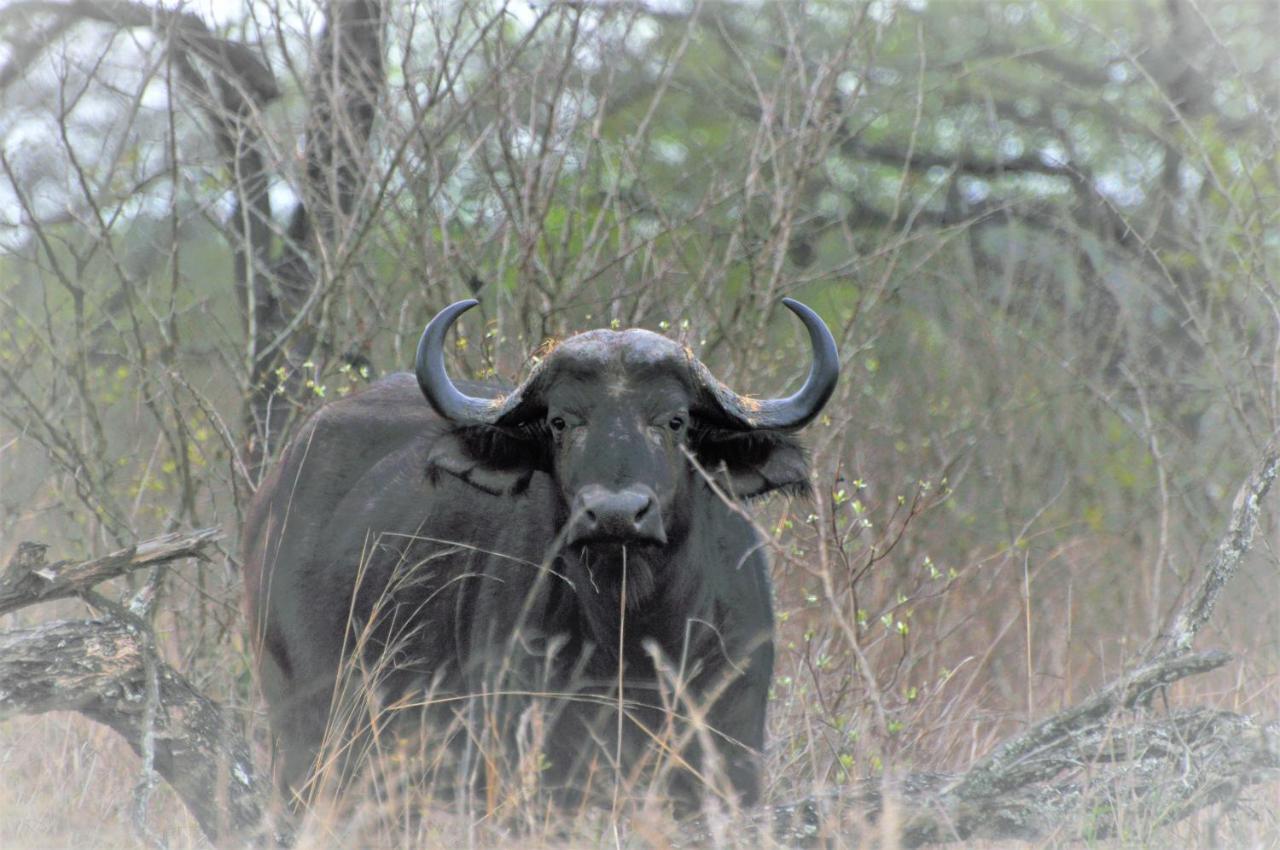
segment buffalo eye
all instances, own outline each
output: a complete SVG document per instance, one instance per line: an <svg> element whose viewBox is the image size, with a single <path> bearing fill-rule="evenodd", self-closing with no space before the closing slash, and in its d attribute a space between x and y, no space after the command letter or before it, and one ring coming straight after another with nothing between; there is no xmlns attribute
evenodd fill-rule
<svg viewBox="0 0 1280 850"><path fill-rule="evenodd" d="M679 432L685 425L685 419L680 416L673 416L668 423L668 427L674 432Z"/></svg>
<svg viewBox="0 0 1280 850"><path fill-rule="evenodd" d="M557 416L550 419L550 424L553 430L557 432L562 432L566 427L566 421L561 417Z"/></svg>

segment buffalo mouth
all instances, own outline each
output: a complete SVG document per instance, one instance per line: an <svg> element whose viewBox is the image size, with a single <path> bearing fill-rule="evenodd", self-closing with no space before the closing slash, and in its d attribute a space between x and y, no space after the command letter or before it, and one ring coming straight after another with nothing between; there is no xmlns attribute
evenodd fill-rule
<svg viewBox="0 0 1280 850"><path fill-rule="evenodd" d="M566 540L572 546L592 544L637 545L661 546L666 544L667 536L658 499L650 487L638 485L616 490L597 485L586 485L574 497Z"/></svg>
<svg viewBox="0 0 1280 850"><path fill-rule="evenodd" d="M637 551L658 549L666 545L667 541L665 537L624 536L605 534L579 534L571 534L567 541L570 547L579 548L588 548L593 551L602 554L620 555L623 550Z"/></svg>

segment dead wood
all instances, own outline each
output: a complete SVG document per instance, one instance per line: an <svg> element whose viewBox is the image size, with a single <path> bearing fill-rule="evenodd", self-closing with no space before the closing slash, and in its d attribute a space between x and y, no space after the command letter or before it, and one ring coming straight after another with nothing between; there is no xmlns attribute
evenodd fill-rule
<svg viewBox="0 0 1280 850"><path fill-rule="evenodd" d="M217 844L223 838L252 836L260 830L270 791L254 767L246 741L235 718L160 659L151 656L150 642L139 626L115 619L54 621L0 635L0 721L18 715L60 710L74 710L119 732L138 755L143 756L148 663L154 665L159 686L153 734L155 769L174 789L210 840Z"/></svg>
<svg viewBox="0 0 1280 850"><path fill-rule="evenodd" d="M216 528L193 532L164 535L94 560L45 562L46 545L22 542L0 576L0 615L37 603L80 595L104 611L105 619L57 621L0 633L0 721L18 715L61 710L76 711L117 731L137 754L172 786L207 836L216 843L232 835L242 840L260 833L270 791L254 767L239 721L158 656L148 624L125 608L97 595L94 586L138 569L153 568L181 559L199 557L222 535Z"/></svg>
<svg viewBox="0 0 1280 850"><path fill-rule="evenodd" d="M840 793L773 808L757 825L785 843L811 845L836 832L845 834L891 818L899 827L899 841L906 847L980 839L1040 840L1052 836L1092 840L1110 837L1124 818L1156 827L1178 821L1214 803L1232 803L1251 785L1280 779L1280 721L1262 722L1240 714L1199 707L1155 711L1152 697L1177 680L1224 666L1232 657L1223 651L1190 652L1194 636L1209 619L1217 599L1251 547L1263 500L1280 470L1280 447L1272 442L1236 496L1227 528L1192 595L1178 608L1141 660L1088 698L1041 721L999 745L963 773L916 773L863 781Z"/></svg>
<svg viewBox="0 0 1280 850"><path fill-rule="evenodd" d="M28 605L76 595L92 589L97 584L135 570L186 558L202 556L206 548L222 536L219 530L210 528L190 533L174 533L155 538L97 559L79 562L60 561L52 564L45 564L46 545L27 542L21 543L0 577L0 616Z"/></svg>

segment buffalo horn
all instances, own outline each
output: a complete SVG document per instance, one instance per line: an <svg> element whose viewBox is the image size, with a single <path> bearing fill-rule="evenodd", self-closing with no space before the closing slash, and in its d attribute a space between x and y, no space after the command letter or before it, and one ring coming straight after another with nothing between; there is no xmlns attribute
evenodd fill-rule
<svg viewBox="0 0 1280 850"><path fill-rule="evenodd" d="M795 393L784 398L760 400L745 398L720 385L715 389L721 405L730 416L749 429L793 430L800 428L815 419L834 391L839 373L839 360L834 337L820 317L809 307L791 298L783 298L783 304L799 317L808 331L813 357L808 375L803 386Z"/></svg>
<svg viewBox="0 0 1280 850"><path fill-rule="evenodd" d="M460 315L476 306L479 302L473 299L466 299L452 304L440 311L425 328L418 345L416 357L416 376L422 392L433 409L443 418L461 424L493 424L504 411L502 404L491 399L472 397L459 390L449 377L445 368L444 341L447 332Z"/></svg>

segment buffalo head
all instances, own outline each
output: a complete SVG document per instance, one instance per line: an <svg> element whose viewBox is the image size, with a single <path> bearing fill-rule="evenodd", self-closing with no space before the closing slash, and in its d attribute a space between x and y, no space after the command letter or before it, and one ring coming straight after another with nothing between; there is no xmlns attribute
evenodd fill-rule
<svg viewBox="0 0 1280 850"><path fill-rule="evenodd" d="M431 459L432 469L451 473L491 493L522 493L534 471L548 472L555 480L568 515L561 536L566 544L619 544L660 546L682 531L685 501L698 476L716 483L727 497L748 498L781 489L801 490L808 486L804 452L789 435L815 418L834 390L839 366L834 339L822 320L803 303L783 299L807 328L814 357L806 381L795 394L778 400L741 397L718 381L688 349L665 337L643 330L595 330L571 337L552 350L514 391L494 397L472 397L449 378L444 368L443 337L459 315L478 304L475 300L460 301L442 310L425 329L417 351L416 376L425 397L439 415L454 424L453 439L440 442Z"/></svg>

